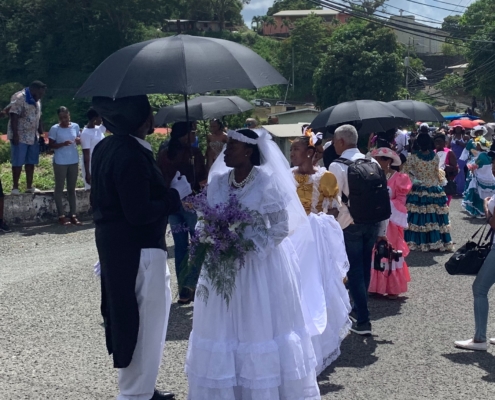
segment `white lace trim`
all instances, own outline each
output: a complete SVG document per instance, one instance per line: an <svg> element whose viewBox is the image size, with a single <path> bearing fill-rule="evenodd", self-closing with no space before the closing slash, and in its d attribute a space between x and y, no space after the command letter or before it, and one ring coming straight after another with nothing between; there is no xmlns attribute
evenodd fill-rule
<svg viewBox="0 0 495 400"><path fill-rule="evenodd" d="M253 139L249 138L242 134L236 131L230 130L227 133L228 137L238 141L254 145L257 145L258 141L257 139Z"/></svg>
<svg viewBox="0 0 495 400"><path fill-rule="evenodd" d="M391 206L391 211L390 222L391 222L400 227L407 228L408 228L408 214L397 210L393 202L392 201L390 202Z"/></svg>
<svg viewBox="0 0 495 400"><path fill-rule="evenodd" d="M311 375L316 367L317 362L308 332L304 331L293 331L266 342L256 343L242 343L235 341L228 341L224 342L195 337L194 331L190 333L189 347L185 370L190 384L207 388L225 388L237 386L252 389L265 389L280 386L283 381L297 381Z"/></svg>

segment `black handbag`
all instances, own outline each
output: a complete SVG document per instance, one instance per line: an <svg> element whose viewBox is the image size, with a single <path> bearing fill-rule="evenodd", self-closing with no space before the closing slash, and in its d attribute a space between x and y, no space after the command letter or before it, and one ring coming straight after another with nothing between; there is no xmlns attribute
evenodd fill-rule
<svg viewBox="0 0 495 400"><path fill-rule="evenodd" d="M483 227L480 227L467 243L454 253L444 266L450 275L477 275L483 264L491 249L494 236L494 232L491 228L485 237L483 244L482 242L486 229L487 224ZM483 230L477 243L473 241L483 228Z"/></svg>
<svg viewBox="0 0 495 400"><path fill-rule="evenodd" d="M457 184L453 181L448 181L446 186L443 187L444 190L446 195L456 195L457 193Z"/></svg>

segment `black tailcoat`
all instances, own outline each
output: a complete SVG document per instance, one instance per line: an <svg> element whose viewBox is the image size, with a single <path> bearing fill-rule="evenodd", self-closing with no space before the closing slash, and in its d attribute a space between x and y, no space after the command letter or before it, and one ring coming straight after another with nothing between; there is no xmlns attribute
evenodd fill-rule
<svg viewBox="0 0 495 400"><path fill-rule="evenodd" d="M136 280L140 259L141 249L150 248L160 248L166 251L165 236L168 215L176 213L180 206L180 199L177 191L166 187L164 179L154 160L152 152L144 148L134 137L125 135L107 137L97 145L92 155L91 178L91 201L96 228L95 233L101 268L101 288L102 296L101 311L105 321L106 344L109 354L113 354L114 368L125 368L130 364L137 340L139 328L139 315L135 289Z"/></svg>

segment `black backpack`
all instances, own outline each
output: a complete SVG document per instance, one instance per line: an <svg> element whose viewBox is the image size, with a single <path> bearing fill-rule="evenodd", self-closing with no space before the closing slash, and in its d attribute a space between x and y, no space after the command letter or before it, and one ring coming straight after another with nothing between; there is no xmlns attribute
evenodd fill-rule
<svg viewBox="0 0 495 400"><path fill-rule="evenodd" d="M377 163L368 158L359 159L355 161L339 158L334 161L348 165L348 175L349 197L342 193L342 201L348 207L354 222L358 224L375 223L388 219L391 214L390 198L387 186L387 180L384 172Z"/></svg>

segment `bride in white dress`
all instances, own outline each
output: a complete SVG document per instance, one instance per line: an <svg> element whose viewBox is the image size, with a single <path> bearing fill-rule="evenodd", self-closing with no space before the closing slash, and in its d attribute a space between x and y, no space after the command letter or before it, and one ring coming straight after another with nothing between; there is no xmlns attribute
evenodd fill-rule
<svg viewBox="0 0 495 400"><path fill-rule="evenodd" d="M252 229L244 234L256 244L256 250L247 254L244 266L238 270L235 289L228 306L223 298L216 293L205 276L201 276L198 284L206 286L209 291L207 302L197 299L194 306L193 330L190 335L185 369L188 379L189 389L188 400L315 400L320 399L315 370L317 363L310 335L306 326L301 303L299 262L288 236L303 226L307 226L307 217L298 199L292 175L287 162L277 146L266 131L244 130L229 132L229 140L224 154L220 155L210 172L207 194L210 205L225 203L230 193L234 192L242 205L251 210L259 212L267 230L260 231Z"/></svg>

